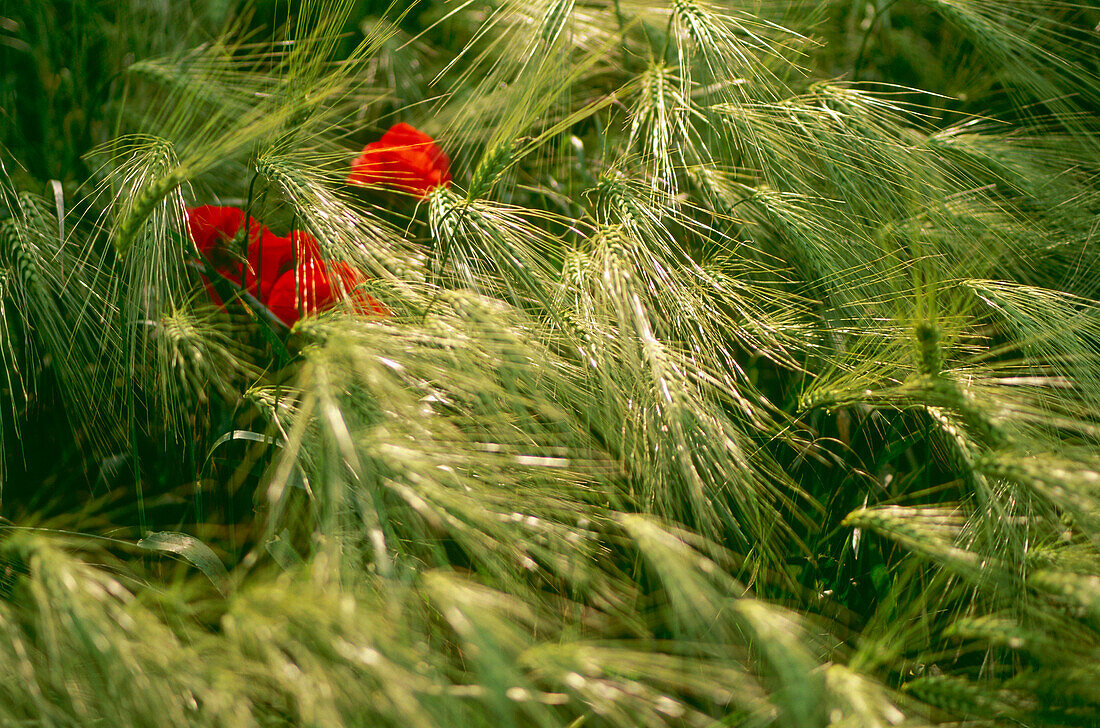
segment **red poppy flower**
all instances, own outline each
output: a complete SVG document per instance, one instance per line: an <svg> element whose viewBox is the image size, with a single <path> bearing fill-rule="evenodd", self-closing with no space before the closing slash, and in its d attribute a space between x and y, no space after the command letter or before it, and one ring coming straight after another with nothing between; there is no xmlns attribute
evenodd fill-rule
<svg viewBox="0 0 1100 728"><path fill-rule="evenodd" d="M261 302L267 300L274 285L282 275L293 268L296 263L303 263L308 260L319 258L319 247L315 239L308 233L294 230L288 237L279 237L265 230L261 239L250 246L248 259L249 268L246 272L246 289Z"/></svg>
<svg viewBox="0 0 1100 728"><path fill-rule="evenodd" d="M344 262L307 258L292 269L282 274L272 288L265 302L270 311L290 327L303 316L309 316L331 307L344 293L354 309L366 315L387 316L391 313L386 306L356 287L367 278L362 272Z"/></svg>
<svg viewBox="0 0 1100 728"><path fill-rule="evenodd" d="M392 126L380 140L367 145L359 157L353 162L347 183L357 185L384 185L409 192L423 199L433 188L450 183L449 158L434 142L433 138L403 122Z"/></svg>
<svg viewBox="0 0 1100 728"><path fill-rule="evenodd" d="M236 238L244 221L245 213L237 207L209 206L190 207L187 211L187 222L189 235L204 259L224 277L239 284L242 263L240 253L234 250L232 244ZM250 249L269 233L256 218L251 217L249 223ZM212 299L220 305L221 300L211 284L203 277L204 282Z"/></svg>

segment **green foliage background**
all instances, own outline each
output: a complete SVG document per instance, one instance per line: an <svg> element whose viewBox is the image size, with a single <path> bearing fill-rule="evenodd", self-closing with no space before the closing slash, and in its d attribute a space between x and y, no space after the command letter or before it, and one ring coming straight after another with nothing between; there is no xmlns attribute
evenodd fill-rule
<svg viewBox="0 0 1100 728"><path fill-rule="evenodd" d="M744 1L496 0L384 4L351 0L15 3L0 10L0 473L0 725L374 726L1095 726L1100 718L1100 222L1100 10L1053 0ZM369 291L395 314L373 320L339 308L280 332L252 307L210 305L195 272L184 223L187 205L245 206L278 232L309 230L327 255L370 272ZM423 201L343 184L356 151L398 120L430 132L453 159L454 184Z"/></svg>

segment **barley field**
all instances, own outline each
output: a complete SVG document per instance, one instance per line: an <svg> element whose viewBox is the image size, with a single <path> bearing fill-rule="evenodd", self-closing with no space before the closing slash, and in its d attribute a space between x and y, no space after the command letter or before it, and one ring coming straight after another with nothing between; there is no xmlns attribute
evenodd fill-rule
<svg viewBox="0 0 1100 728"><path fill-rule="evenodd" d="M1100 7L1061 0L428 0L388 4L371 0L7 0L0 8L0 726L527 728L1083 727L1100 725Z"/></svg>

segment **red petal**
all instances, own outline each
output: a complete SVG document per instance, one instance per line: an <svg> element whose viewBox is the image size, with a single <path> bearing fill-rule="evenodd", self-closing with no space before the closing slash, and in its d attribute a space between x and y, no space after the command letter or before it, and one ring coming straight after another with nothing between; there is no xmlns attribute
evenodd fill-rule
<svg viewBox="0 0 1100 728"><path fill-rule="evenodd" d="M271 312L290 327L303 316L308 316L330 308L342 295L347 295L350 303L356 310L367 315L387 316L391 313L383 304L355 287L367 279L362 272L344 262L309 259L281 275L271 289L267 304ZM337 277L341 285L334 287L333 282Z"/></svg>
<svg viewBox="0 0 1100 728"><path fill-rule="evenodd" d="M348 184L370 185L380 183L384 178L384 171L387 164L385 158L389 148L378 140L367 145L360 156L352 163L351 170L347 180Z"/></svg>
<svg viewBox="0 0 1100 728"><path fill-rule="evenodd" d="M349 302L354 310L365 315L387 317L391 315L390 310L385 305L362 290L360 285L369 279L362 271L344 262L337 261L330 263L330 274L340 279Z"/></svg>
<svg viewBox="0 0 1100 728"><path fill-rule="evenodd" d="M331 286L325 273L321 261L307 260L280 276L271 289L266 305L271 312L290 327L302 316L308 316L328 305L331 294Z"/></svg>
<svg viewBox="0 0 1100 728"><path fill-rule="evenodd" d="M381 141L389 146L414 145L430 145L434 143L434 139L425 133L404 122L399 122L391 127L383 136Z"/></svg>
<svg viewBox="0 0 1100 728"><path fill-rule="evenodd" d="M315 239L304 231L292 231L288 237L280 237L266 231L261 241L252 245L249 251L249 270L246 278L248 290L262 302L267 300L273 287L282 274L292 269L295 264L319 257L319 247Z"/></svg>
<svg viewBox="0 0 1100 728"><path fill-rule="evenodd" d="M232 241L239 231L245 215L244 211L236 207L214 206L200 206L187 209L187 218L188 230L193 241L200 252L207 256L220 245ZM262 235L263 226L253 216L250 220L250 238L255 239Z"/></svg>
<svg viewBox="0 0 1100 728"><path fill-rule="evenodd" d="M236 254L230 249L230 245L237 235L244 220L245 212L236 207L207 205L187 209L188 232L198 251L223 276L239 286L241 265ZM256 218L252 217L249 225L251 238L254 242L269 233ZM223 303L212 284L203 276L204 284L212 300L219 305Z"/></svg>
<svg viewBox="0 0 1100 728"><path fill-rule="evenodd" d="M434 142L431 137L402 121L389 129L379 141L368 144L360 155L352 164L352 168L347 180L349 184L369 185L382 184L410 192L424 198L432 188L450 183L449 158Z"/></svg>

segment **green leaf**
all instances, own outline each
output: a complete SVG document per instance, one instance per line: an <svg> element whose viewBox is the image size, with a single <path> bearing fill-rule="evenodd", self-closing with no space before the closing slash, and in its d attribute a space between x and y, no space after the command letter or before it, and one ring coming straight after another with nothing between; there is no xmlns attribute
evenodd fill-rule
<svg viewBox="0 0 1100 728"><path fill-rule="evenodd" d="M178 532L163 531L151 533L137 542L139 547L153 551L167 552L180 556L204 573L223 596L228 593L230 578L224 565L211 548L197 538Z"/></svg>

